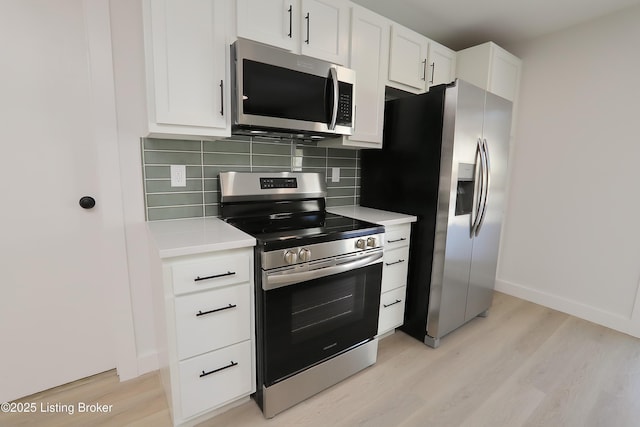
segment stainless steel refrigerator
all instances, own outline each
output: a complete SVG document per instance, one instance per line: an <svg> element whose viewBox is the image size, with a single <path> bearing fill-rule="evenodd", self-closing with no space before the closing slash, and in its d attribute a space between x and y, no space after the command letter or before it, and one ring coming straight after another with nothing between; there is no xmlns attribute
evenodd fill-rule
<svg viewBox="0 0 640 427"><path fill-rule="evenodd" d="M433 87L426 93L386 102L383 148L379 150L362 150L360 205L415 215L419 218L412 229L404 326L401 330L435 348L442 337L477 316L486 316L492 302L505 197L512 103L462 80L457 80L450 84Z"/></svg>

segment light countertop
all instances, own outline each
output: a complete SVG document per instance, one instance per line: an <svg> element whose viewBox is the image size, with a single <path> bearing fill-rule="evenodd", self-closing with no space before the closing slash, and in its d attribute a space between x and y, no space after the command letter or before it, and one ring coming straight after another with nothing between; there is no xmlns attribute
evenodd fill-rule
<svg viewBox="0 0 640 427"><path fill-rule="evenodd" d="M328 212L345 216L352 218L385 226L389 226L410 223L417 221L417 217L415 216L376 209L358 206L344 206L340 207L335 207L327 208Z"/></svg>
<svg viewBox="0 0 640 427"><path fill-rule="evenodd" d="M255 238L230 225L216 217L207 217L205 218L195 218L148 222L147 227L161 258L168 258L214 251L225 250L255 246L256 242Z"/></svg>

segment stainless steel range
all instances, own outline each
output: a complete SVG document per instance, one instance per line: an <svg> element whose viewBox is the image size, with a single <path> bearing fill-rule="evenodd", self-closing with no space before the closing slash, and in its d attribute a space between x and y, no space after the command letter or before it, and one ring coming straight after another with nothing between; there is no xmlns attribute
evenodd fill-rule
<svg viewBox="0 0 640 427"><path fill-rule="evenodd" d="M328 213L325 209L326 190L323 176L315 173L258 173L226 172L220 174L221 216L224 220L254 236L258 242L255 255L256 265L257 391L254 397L267 419L374 363L377 355L377 330L382 268L382 248L385 227Z"/></svg>

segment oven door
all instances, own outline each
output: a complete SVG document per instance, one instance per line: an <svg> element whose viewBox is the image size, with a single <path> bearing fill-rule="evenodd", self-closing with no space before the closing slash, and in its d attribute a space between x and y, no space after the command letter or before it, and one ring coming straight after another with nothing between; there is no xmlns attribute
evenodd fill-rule
<svg viewBox="0 0 640 427"><path fill-rule="evenodd" d="M382 259L376 255L368 257L375 260L351 269L343 269L337 274L323 275L323 269L314 270L310 272L322 277L313 278L304 274L305 280L268 290L262 292L264 308L262 315L264 385L269 386L289 376L323 361L362 343L374 337L377 331L382 271ZM349 264L339 264L343 267Z"/></svg>

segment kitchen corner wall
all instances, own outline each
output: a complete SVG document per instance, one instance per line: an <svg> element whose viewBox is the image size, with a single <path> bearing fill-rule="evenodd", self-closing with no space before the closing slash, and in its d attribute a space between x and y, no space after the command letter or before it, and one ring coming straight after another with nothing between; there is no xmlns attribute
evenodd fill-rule
<svg viewBox="0 0 640 427"><path fill-rule="evenodd" d="M327 207L355 205L359 204L360 170L359 151L318 147L314 143L251 137L233 137L229 139L211 141L173 140L146 138L142 139L142 154L146 217L148 221L209 216L219 216L219 197L218 174L224 171L290 171L318 172L327 178ZM170 174L170 165L186 165L187 187L171 187ZM340 180L332 182L332 168L339 168Z"/></svg>

